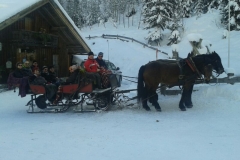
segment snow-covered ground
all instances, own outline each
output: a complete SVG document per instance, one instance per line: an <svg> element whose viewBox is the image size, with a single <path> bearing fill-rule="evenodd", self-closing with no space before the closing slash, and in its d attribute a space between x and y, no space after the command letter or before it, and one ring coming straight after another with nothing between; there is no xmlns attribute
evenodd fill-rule
<svg viewBox="0 0 240 160"><path fill-rule="evenodd" d="M148 112L142 109L138 109L137 104L131 108L118 109L106 112L94 113L75 113L71 112L55 114L27 114L25 105L30 98L29 96L22 98L12 91L0 93L0 160L39 160L45 159L49 160L53 159L64 160L86 159L91 160L120 160L127 159L131 160L135 159L142 160L148 159L157 160L161 159L166 160L227 160L240 160L240 149L240 84L236 84L232 85L228 84L201 84L194 87L195 91L192 96L194 107L185 112L179 111L178 104L180 99L180 95L168 96L159 95L159 102L163 112L156 112L152 106L152 111ZM120 40L95 38L86 41L96 55L100 51L104 53L104 58L110 60L118 66L126 76L137 76L139 67L148 62L156 59L156 51L150 49L133 42L124 42ZM185 31L182 36L182 42L178 45L180 57L186 57L191 50L187 37L191 33L201 34L203 39L212 43L212 48L221 56L224 67L228 70L228 39L222 39L224 30L219 27L219 18L217 10L202 16L196 20L196 16L185 20ZM111 24L106 24L106 28L95 26L92 28L85 28L81 31L83 36L100 36L103 34L115 34L131 37L140 41L145 42L144 38L147 34L147 30L137 29L137 23L127 29L120 25L116 28ZM230 37L230 68L235 71L235 75L239 76L240 58L239 54L240 32L232 31ZM137 84L123 80L121 89L135 89ZM158 48L171 56L171 47L164 45ZM168 58L168 56L159 53L158 58ZM130 92L129 97L135 96L136 92ZM227 76L224 73L222 77Z"/></svg>

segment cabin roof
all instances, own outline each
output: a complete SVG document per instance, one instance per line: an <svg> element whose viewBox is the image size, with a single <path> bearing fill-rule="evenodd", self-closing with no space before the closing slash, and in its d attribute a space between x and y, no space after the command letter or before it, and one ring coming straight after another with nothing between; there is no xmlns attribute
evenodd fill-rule
<svg viewBox="0 0 240 160"><path fill-rule="evenodd" d="M69 48L73 50L72 54L73 53L77 53L80 51L76 49L79 48L83 47L85 52L89 52L91 50L82 37L80 31L58 1L56 0L8 0L4 1L0 1L0 30L1 30L7 27L20 19L25 17L27 15L31 14L31 12L36 11L51 25L52 29L53 30L57 30L65 39L66 37L66 42Z"/></svg>

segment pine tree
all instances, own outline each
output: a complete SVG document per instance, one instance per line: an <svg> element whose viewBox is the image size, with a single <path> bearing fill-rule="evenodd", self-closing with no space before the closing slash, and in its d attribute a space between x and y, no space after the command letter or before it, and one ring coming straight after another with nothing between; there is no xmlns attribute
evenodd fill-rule
<svg viewBox="0 0 240 160"><path fill-rule="evenodd" d="M87 21L87 25L92 26L94 24L98 23L99 17L101 17L100 7L99 6L100 4L98 0L92 0L88 2L88 12Z"/></svg>
<svg viewBox="0 0 240 160"><path fill-rule="evenodd" d="M109 6L110 0L102 0L100 1L101 9L101 14L103 18L103 20L104 18L106 22L107 20L111 15L111 12Z"/></svg>
<svg viewBox="0 0 240 160"><path fill-rule="evenodd" d="M108 5L110 13L111 18L115 21L113 22L117 22L118 18L118 12L119 0L109 0L108 3Z"/></svg>
<svg viewBox="0 0 240 160"><path fill-rule="evenodd" d="M75 26L76 24L79 28L81 24L80 21L80 14L81 16L80 8L79 3L80 5L79 0L74 0L73 3L73 13L72 17L71 17L75 24Z"/></svg>
<svg viewBox="0 0 240 160"><path fill-rule="evenodd" d="M190 17L191 7L190 9L191 5L192 4L188 1L190 0L182 0L181 6L182 14L182 18L189 18Z"/></svg>
<svg viewBox="0 0 240 160"><path fill-rule="evenodd" d="M230 29L231 30L240 30L240 1L236 0L223 0L222 3L222 7L221 5L222 10L221 14L222 14L221 22L227 30L230 22ZM230 7L230 21L229 20L229 5Z"/></svg>
<svg viewBox="0 0 240 160"><path fill-rule="evenodd" d="M69 0L67 0L66 3L66 11L71 18L72 18L74 14L74 9L73 11L74 6L73 1Z"/></svg>
<svg viewBox="0 0 240 160"><path fill-rule="evenodd" d="M120 23L120 15L122 15L122 21L125 28L125 14L127 6L127 4L126 2L125 4L126 0L119 0L119 8L118 6L119 12L119 25Z"/></svg>
<svg viewBox="0 0 240 160"><path fill-rule="evenodd" d="M222 0L203 0L203 10L202 8L203 13L205 13L209 12L212 8L217 9L218 9L219 6Z"/></svg>
<svg viewBox="0 0 240 160"><path fill-rule="evenodd" d="M166 28L168 21L169 23L172 19L173 13L173 5L175 5L171 3L166 0L145 0L145 2L143 10L143 17L144 15L143 21L146 25L145 29L155 28L155 27L163 30Z"/></svg>
<svg viewBox="0 0 240 160"><path fill-rule="evenodd" d="M149 41L157 41L158 45L160 44L159 42L162 38L163 34L162 36L161 30L163 30L169 27L169 24L172 20L173 22L173 17L175 17L174 12L174 5L176 5L176 4L175 0L144 0L143 13L143 21L145 25L144 29L154 29L151 33L151 30L149 34L146 38Z"/></svg>
<svg viewBox="0 0 240 160"><path fill-rule="evenodd" d="M198 0L193 9L194 9L194 14L198 15L197 16L197 18L199 18L203 12L204 7L204 3L203 0Z"/></svg>
<svg viewBox="0 0 240 160"><path fill-rule="evenodd" d="M184 8L182 7L183 5L183 1L179 0L177 4L177 2L172 0L172 3L176 5L173 6L173 10L176 12L173 12L172 19L172 21L168 23L167 27L170 31L171 29L171 34L169 38L168 39L169 41L167 45L175 44L179 42L180 42L181 38L180 37L180 31L184 30L183 29L183 22Z"/></svg>

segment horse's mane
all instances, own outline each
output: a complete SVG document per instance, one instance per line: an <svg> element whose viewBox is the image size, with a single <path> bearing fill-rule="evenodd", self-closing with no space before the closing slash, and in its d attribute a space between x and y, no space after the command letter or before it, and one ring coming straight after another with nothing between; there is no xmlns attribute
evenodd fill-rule
<svg viewBox="0 0 240 160"><path fill-rule="evenodd" d="M196 58L201 58L213 60L219 59L221 60L220 56L214 51L210 54L201 54L194 57L193 56L194 60ZM166 63L175 63L181 61L183 61L187 59L193 55L192 52L190 54L189 52L187 58L185 58L177 60L161 59L153 60L155 61L150 61L149 63L155 62Z"/></svg>
<svg viewBox="0 0 240 160"><path fill-rule="evenodd" d="M197 59L198 57L201 58L203 57L204 58L216 59L220 59L221 60L220 56L214 51L210 54L203 54L195 56ZM188 57L191 56L191 52L190 54L189 52Z"/></svg>

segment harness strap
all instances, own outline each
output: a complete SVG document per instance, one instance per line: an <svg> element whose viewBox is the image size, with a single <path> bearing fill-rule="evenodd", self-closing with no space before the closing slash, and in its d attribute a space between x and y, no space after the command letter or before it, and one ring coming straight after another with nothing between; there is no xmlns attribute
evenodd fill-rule
<svg viewBox="0 0 240 160"><path fill-rule="evenodd" d="M202 77L200 73L195 65L195 64L190 56L187 60L186 58L186 61L190 68L191 68L193 72L197 72L197 73L200 79L201 78L202 80Z"/></svg>
<svg viewBox="0 0 240 160"><path fill-rule="evenodd" d="M177 61L178 67L179 65L180 73L179 78L180 80L184 78L183 71L182 72L182 67L179 62L180 61Z"/></svg>
<svg viewBox="0 0 240 160"><path fill-rule="evenodd" d="M195 71L195 69L190 61L190 57L189 59L186 59L186 61L188 65L194 73ZM191 58L191 60L192 60L192 59Z"/></svg>

